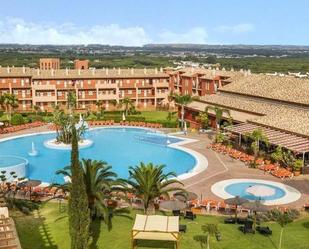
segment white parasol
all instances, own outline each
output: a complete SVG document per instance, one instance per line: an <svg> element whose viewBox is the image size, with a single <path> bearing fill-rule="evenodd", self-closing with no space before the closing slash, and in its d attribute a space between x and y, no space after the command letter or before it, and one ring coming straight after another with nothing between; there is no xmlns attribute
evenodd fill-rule
<svg viewBox="0 0 309 249"><path fill-rule="evenodd" d="M274 195L276 191L274 190L276 189L267 186L261 185L255 185L246 189L246 192L257 197L265 197Z"/></svg>

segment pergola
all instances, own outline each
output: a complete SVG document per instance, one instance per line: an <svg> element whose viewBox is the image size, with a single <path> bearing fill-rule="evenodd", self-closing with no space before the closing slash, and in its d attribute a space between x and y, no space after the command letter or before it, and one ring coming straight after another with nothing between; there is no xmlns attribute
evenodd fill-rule
<svg viewBox="0 0 309 249"><path fill-rule="evenodd" d="M137 248L136 240L150 240L169 241L173 241L175 244L175 248L178 249L179 247L179 241L180 237L179 230L179 216L172 216L150 215L143 215L137 214L134 225L132 231L132 249Z"/></svg>
<svg viewBox="0 0 309 249"><path fill-rule="evenodd" d="M298 135L285 132L266 127L251 123L243 123L237 125L226 127L225 130L230 132L234 134L238 134L240 138L239 141L241 141L241 137L255 130L259 129L264 133L267 138L269 143L273 145L280 146L292 151L296 154L302 154L304 162L305 154L309 152L309 139Z"/></svg>

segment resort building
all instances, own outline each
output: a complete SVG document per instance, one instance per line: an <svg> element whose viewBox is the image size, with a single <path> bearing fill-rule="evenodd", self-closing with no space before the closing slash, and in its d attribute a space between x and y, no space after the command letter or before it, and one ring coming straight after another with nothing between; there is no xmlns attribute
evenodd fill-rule
<svg viewBox="0 0 309 249"><path fill-rule="evenodd" d="M52 69L57 70L55 69L60 69L60 59L58 58L41 58L39 62L40 68L42 70L47 70Z"/></svg>
<svg viewBox="0 0 309 249"><path fill-rule="evenodd" d="M168 69L164 70L170 75L170 89L172 92L176 92L183 95L188 94L195 96L203 96L211 94L215 94L221 87L226 85L231 82L230 78L234 77L235 78L241 77L247 74L251 74L250 71L235 71L233 70L227 71L224 69L220 70L217 68L209 69L201 68L184 68L178 70Z"/></svg>
<svg viewBox="0 0 309 249"><path fill-rule="evenodd" d="M47 65L48 69L36 69L24 67L12 67L0 68L0 95L4 93L11 93L17 95L19 102L18 111L31 111L34 105L40 106L42 111L51 111L54 105L58 105L66 108L68 92L73 90L76 94L77 100L77 108L84 109L92 109L96 108L96 103L101 100L103 108L110 109L123 98L131 98L136 107L143 108L154 108L166 102L169 92L169 75L158 69L123 69L119 68L110 69L106 68L100 69L88 69L88 61L75 61L75 66L78 69L54 69L55 64L46 64L44 60L43 67Z"/></svg>
<svg viewBox="0 0 309 249"><path fill-rule="evenodd" d="M200 127L196 118L200 111L205 111L206 107L215 106L229 110L234 125L234 127L225 129L238 137L241 142L241 136L256 129L262 129L272 145L284 147L301 156L304 160L308 159L309 145L309 79L303 78L297 78L293 76L275 76L260 74L246 74L241 77L235 76L228 79L231 83L223 86L219 88L216 94L200 97L199 101L194 101L186 107L185 118L194 127ZM216 124L214 111L209 111L210 123L214 128ZM222 123L226 122L230 117L224 113ZM308 167L304 169L309 172Z"/></svg>

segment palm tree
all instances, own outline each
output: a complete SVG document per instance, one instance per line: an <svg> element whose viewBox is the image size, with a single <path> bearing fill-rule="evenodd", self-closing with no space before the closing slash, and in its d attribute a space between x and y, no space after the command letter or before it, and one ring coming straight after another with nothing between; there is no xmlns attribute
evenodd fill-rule
<svg viewBox="0 0 309 249"><path fill-rule="evenodd" d="M182 95L174 94L174 98L175 102L176 103L181 106L181 127L183 131L184 125L184 120L185 108L188 104L192 102L193 100L192 96L188 94L189 95Z"/></svg>
<svg viewBox="0 0 309 249"><path fill-rule="evenodd" d="M165 165L153 165L152 163L146 164L141 162L140 165L133 167L129 167L129 179L124 181L129 185L127 189L128 192L133 192L134 194L142 199L144 207L144 212L147 213L148 209L151 204L154 204L154 200L162 196L169 198L169 192L179 190L184 191L179 185L183 186L183 184L176 179L170 177L176 177L176 174L172 172L165 174L164 171Z"/></svg>
<svg viewBox="0 0 309 249"><path fill-rule="evenodd" d="M208 118L208 114L205 110L204 112L200 112L196 119L200 122L201 128L203 129L207 128L209 119Z"/></svg>
<svg viewBox="0 0 309 249"><path fill-rule="evenodd" d="M83 170L84 179L88 200L88 204L91 214L92 218L102 217L110 229L111 225L111 221L110 214L111 210L106 206L106 200L110 198L110 194L112 190L113 190L117 183L116 178L117 174L111 171L111 167L106 162L88 159L82 159L80 163ZM71 174L70 166L68 166L63 169L56 172L56 174L61 174L70 178ZM70 183L66 183L58 187L66 191L70 191L69 190Z"/></svg>
<svg viewBox="0 0 309 249"><path fill-rule="evenodd" d="M77 101L76 97L76 93L73 91L69 91L68 94L67 102L69 111L71 114L76 107Z"/></svg>
<svg viewBox="0 0 309 249"><path fill-rule="evenodd" d="M40 109L41 108L37 105L35 105L34 104L33 109L35 112L35 116L37 117L38 112Z"/></svg>
<svg viewBox="0 0 309 249"><path fill-rule="evenodd" d="M6 93L1 96L1 102L0 100L1 106L3 106L5 108L5 112L9 115L9 121L11 120L12 112L13 109L17 107L18 107L18 99L15 94Z"/></svg>
<svg viewBox="0 0 309 249"><path fill-rule="evenodd" d="M125 114L125 116L127 116L130 109L133 108L134 108L133 102L130 98L127 97L123 98L121 101L120 99L119 106L120 108L124 108Z"/></svg>
<svg viewBox="0 0 309 249"><path fill-rule="evenodd" d="M216 127L217 131L220 130L220 124L224 114L227 114L230 118L230 111L228 109L222 108L215 106L207 106L205 109L206 114L207 112L208 114L209 110L214 111L216 120Z"/></svg>
<svg viewBox="0 0 309 249"><path fill-rule="evenodd" d="M279 243L278 249L281 249L282 245L282 240L284 227L288 224L292 222L293 220L288 213L282 212L278 212L278 214L276 216L276 221L281 227Z"/></svg>
<svg viewBox="0 0 309 249"><path fill-rule="evenodd" d="M250 133L245 134L245 137L250 139L252 142L250 146L254 154L255 158L257 157L260 149L260 143L261 141L268 145L268 139L261 129L257 129L255 130L254 130Z"/></svg>
<svg viewBox="0 0 309 249"><path fill-rule="evenodd" d="M204 233L207 233L207 249L211 248L210 247L210 238L211 236L215 236L218 232L218 228L216 224L207 224L202 226L202 229Z"/></svg>

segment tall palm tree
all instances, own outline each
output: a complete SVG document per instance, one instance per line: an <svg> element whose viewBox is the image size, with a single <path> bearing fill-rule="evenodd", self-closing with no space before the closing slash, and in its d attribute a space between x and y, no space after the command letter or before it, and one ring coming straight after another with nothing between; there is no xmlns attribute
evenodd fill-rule
<svg viewBox="0 0 309 249"><path fill-rule="evenodd" d="M77 104L77 100L75 91L69 91L68 94L67 102L68 106L69 112L72 113L74 109L75 109Z"/></svg>
<svg viewBox="0 0 309 249"><path fill-rule="evenodd" d="M111 167L106 162L88 159L82 159L80 163L83 170L84 177L84 181L86 186L86 191L88 198L88 203L92 218L98 217L102 217L110 229L111 226L110 209L106 206L106 201L110 196L110 194L114 187L116 186L117 182L116 180L117 174L111 171ZM68 166L63 169L56 172L56 174L61 174L70 178L71 174L70 166ZM70 183L65 183L59 187L69 192Z"/></svg>
<svg viewBox="0 0 309 249"><path fill-rule="evenodd" d="M5 111L9 116L9 121L11 120L12 112L13 109L17 107L18 107L18 99L15 94L6 93L1 96L1 107L2 105L5 109Z"/></svg>
<svg viewBox="0 0 309 249"><path fill-rule="evenodd" d="M204 233L207 233L207 249L211 248L210 247L210 238L211 236L215 236L218 232L218 228L216 224L207 224L202 226L202 229Z"/></svg>
<svg viewBox="0 0 309 249"><path fill-rule="evenodd" d="M230 118L230 111L228 109L222 108L215 106L208 106L205 108L205 112L208 113L209 111L210 110L214 112L215 113L216 123L216 128L218 132L220 129L220 124L224 114L227 114Z"/></svg>
<svg viewBox="0 0 309 249"><path fill-rule="evenodd" d="M250 139L252 141L250 146L252 151L253 151L255 158L258 156L260 148L260 142L264 142L267 146L268 144L268 140L267 136L263 133L263 130L259 129L255 129L257 130L254 130L250 133L245 134L245 137Z"/></svg>
<svg viewBox="0 0 309 249"><path fill-rule="evenodd" d="M284 228L285 226L293 221L292 217L287 213L283 212L278 212L275 219L276 219L276 222L280 225L281 229L280 233L279 244L278 249L281 249L282 247L282 240Z"/></svg>
<svg viewBox="0 0 309 249"><path fill-rule="evenodd" d="M127 116L130 109L130 108L134 107L133 104L132 100L130 98L127 97L123 98L121 101L120 99L119 106L120 108L124 108L125 114Z"/></svg>
<svg viewBox="0 0 309 249"><path fill-rule="evenodd" d="M188 104L192 102L193 100L192 96L188 94L186 95L182 95L174 94L174 98L175 102L176 103L181 106L181 127L183 131L184 125L184 120L185 108Z"/></svg>
<svg viewBox="0 0 309 249"><path fill-rule="evenodd" d="M144 212L147 213L149 206L154 203L155 199L161 196L169 197L169 192L178 190L183 191L183 188L179 187L184 185L176 179L170 177L176 177L176 174L172 172L165 174L164 171L165 165L155 165L151 163L145 164L141 162L140 165L133 167L129 167L129 179L124 181L129 185L127 189L128 192L133 192L134 194L142 199L144 207Z"/></svg>

